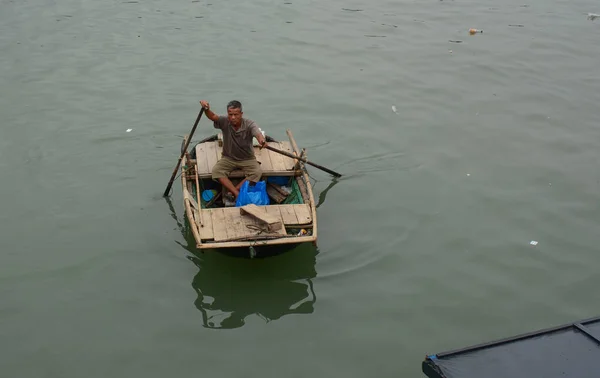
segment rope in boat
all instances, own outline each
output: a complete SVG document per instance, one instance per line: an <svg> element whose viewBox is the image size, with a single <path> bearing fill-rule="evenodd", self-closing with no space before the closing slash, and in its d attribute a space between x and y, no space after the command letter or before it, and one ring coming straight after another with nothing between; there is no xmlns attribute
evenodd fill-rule
<svg viewBox="0 0 600 378"><path fill-rule="evenodd" d="M248 224L245 226L249 229L258 231L259 232L255 235L253 236L257 236L263 233L276 233L276 231L269 231L267 226L263 227L253 224Z"/></svg>

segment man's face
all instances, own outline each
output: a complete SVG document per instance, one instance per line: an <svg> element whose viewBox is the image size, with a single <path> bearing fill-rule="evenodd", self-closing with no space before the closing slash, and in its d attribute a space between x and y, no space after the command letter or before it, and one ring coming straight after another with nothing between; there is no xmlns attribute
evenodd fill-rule
<svg viewBox="0 0 600 378"><path fill-rule="evenodd" d="M227 109L228 119L233 126L238 127L241 123L241 121L243 113L239 108L233 108L231 107Z"/></svg>

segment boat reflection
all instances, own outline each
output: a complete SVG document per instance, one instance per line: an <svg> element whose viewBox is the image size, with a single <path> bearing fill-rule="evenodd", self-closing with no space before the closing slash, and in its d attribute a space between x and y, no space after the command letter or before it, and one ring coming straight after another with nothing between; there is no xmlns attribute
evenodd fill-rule
<svg viewBox="0 0 600 378"><path fill-rule="evenodd" d="M250 316L255 316L267 322L279 319L287 315L313 313L316 297L312 280L316 277L316 258L319 250L310 243L297 246L275 249L271 247L263 253L258 250L258 258L250 258L247 248L220 250L207 250L203 252L195 248L195 242L186 222L181 222L176 215L170 201L168 201L173 217L177 223L185 242L179 244L191 254L186 257L200 269L193 279L191 285L198 295L194 303L201 314L204 327L216 329L232 329L242 327Z"/></svg>

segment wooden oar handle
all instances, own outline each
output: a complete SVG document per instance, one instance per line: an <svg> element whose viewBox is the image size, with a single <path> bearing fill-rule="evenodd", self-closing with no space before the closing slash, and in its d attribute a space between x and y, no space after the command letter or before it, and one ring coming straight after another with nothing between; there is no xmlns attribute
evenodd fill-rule
<svg viewBox="0 0 600 378"><path fill-rule="evenodd" d="M333 176L337 177L341 177L342 175L341 174L320 165L314 163L306 159L299 156L294 155L285 151L280 150L270 146L268 144L263 148L266 148L270 150L291 158L296 159L313 166L333 175Z"/></svg>
<svg viewBox="0 0 600 378"><path fill-rule="evenodd" d="M169 193L178 170L181 162L189 145L194 133L203 114L205 109L203 107L198 115L193 127L188 137L188 138L185 142L185 144L181 150L181 154L177 162L177 164L172 173L172 175L166 188L163 194L164 198L165 197L169 196Z"/></svg>

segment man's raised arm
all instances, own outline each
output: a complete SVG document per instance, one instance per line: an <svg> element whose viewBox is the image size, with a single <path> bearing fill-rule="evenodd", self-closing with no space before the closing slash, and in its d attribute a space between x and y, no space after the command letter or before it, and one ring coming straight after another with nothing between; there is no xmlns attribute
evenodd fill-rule
<svg viewBox="0 0 600 378"><path fill-rule="evenodd" d="M205 113L207 117L208 118L214 122L218 120L219 118L219 116L210 110L210 105L207 101L203 100L200 101L201 106L205 109Z"/></svg>

